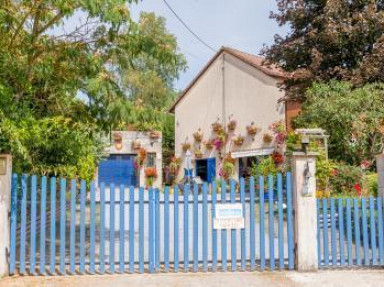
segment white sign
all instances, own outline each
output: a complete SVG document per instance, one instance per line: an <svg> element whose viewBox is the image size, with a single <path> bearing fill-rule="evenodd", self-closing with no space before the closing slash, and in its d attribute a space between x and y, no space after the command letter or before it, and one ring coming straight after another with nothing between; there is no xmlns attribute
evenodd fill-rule
<svg viewBox="0 0 384 287"><path fill-rule="evenodd" d="M245 228L245 224L244 220L242 204L240 203L230 203L226 204L216 204L215 209L215 216L213 224L214 229L241 229Z"/></svg>

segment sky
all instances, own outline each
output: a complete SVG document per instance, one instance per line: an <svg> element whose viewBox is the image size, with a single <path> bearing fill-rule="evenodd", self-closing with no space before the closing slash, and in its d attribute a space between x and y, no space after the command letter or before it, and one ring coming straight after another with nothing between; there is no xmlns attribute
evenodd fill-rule
<svg viewBox="0 0 384 287"><path fill-rule="evenodd" d="M204 41L218 51L221 46L228 46L246 52L258 55L263 44L272 45L275 33L284 34L289 30L285 27L279 27L274 20L269 19L270 11L276 10L276 0L270 0L166 0L184 22ZM180 50L186 57L188 64L188 68L175 83L175 89L182 90L188 85L214 54L215 52L203 45L181 24L168 8L162 0L144 0L138 4L132 5L131 9L132 17L137 20L141 11L154 12L156 15L165 17L168 31L176 36Z"/></svg>

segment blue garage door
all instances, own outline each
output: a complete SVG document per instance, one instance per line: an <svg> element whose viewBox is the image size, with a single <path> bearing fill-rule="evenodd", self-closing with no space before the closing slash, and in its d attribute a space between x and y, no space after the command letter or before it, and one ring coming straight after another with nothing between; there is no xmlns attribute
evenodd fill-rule
<svg viewBox="0 0 384 287"><path fill-rule="evenodd" d="M127 186L137 186L137 180L135 168L134 164L135 156L131 155L111 155L106 159L102 160L99 165L99 169L98 176L99 183L104 182L107 186L113 183L117 186L123 184Z"/></svg>

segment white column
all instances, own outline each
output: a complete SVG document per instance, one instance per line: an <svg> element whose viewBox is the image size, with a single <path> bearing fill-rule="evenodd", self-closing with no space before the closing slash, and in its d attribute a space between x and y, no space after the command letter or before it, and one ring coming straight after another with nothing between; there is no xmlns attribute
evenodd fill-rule
<svg viewBox="0 0 384 287"><path fill-rule="evenodd" d="M0 155L0 277L4 276L9 274L9 264L10 242L10 216L11 194L12 163L12 157L9 155Z"/></svg>
<svg viewBox="0 0 384 287"><path fill-rule="evenodd" d="M301 152L293 153L292 160L293 192L293 201L295 224L295 237L296 249L295 247L296 269L299 271L315 271L318 269L317 238L317 222L316 199L316 179L315 175L316 171L316 153L310 153L306 154Z"/></svg>
<svg viewBox="0 0 384 287"><path fill-rule="evenodd" d="M382 197L384 197L384 154L378 154L380 155L376 155L376 160L378 179L378 195Z"/></svg>

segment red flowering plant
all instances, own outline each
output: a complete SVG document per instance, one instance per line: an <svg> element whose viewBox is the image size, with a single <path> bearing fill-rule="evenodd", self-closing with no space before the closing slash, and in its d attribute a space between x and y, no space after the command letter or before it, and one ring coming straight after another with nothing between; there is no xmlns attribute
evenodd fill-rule
<svg viewBox="0 0 384 287"><path fill-rule="evenodd" d="M154 181L157 177L157 171L155 167L146 167L144 171L146 179L147 186L152 186Z"/></svg>
<svg viewBox="0 0 384 287"><path fill-rule="evenodd" d="M283 145L287 136L284 120L280 120L273 123L269 126L269 129L273 132L275 139L276 144L279 146Z"/></svg>
<svg viewBox="0 0 384 287"><path fill-rule="evenodd" d="M277 165L281 165L284 161L284 156L280 153L276 151L274 151L272 155L271 154L274 163Z"/></svg>
<svg viewBox="0 0 384 287"><path fill-rule="evenodd" d="M135 163L134 164L135 168L140 170L143 165L145 161L147 156L147 152L146 149L142 148L140 148L140 150L138 152Z"/></svg>
<svg viewBox="0 0 384 287"><path fill-rule="evenodd" d="M330 186L333 194L334 193L340 194L346 197L350 197L361 196L364 194L363 185L363 181L364 175L363 170L359 167L354 166L340 163L332 170L330 178Z"/></svg>

